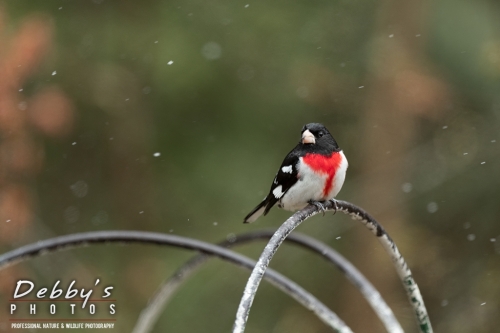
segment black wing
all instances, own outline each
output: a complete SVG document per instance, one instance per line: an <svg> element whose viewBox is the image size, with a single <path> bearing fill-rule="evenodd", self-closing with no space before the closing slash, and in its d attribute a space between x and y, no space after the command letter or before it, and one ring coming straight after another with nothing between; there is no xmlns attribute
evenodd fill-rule
<svg viewBox="0 0 500 333"><path fill-rule="evenodd" d="M244 220L244 223L250 223L255 221L261 214L266 215L269 211L298 180L298 169L299 155L296 148L287 155L281 165L274 179L269 193L264 200L247 215Z"/></svg>
<svg viewBox="0 0 500 333"><path fill-rule="evenodd" d="M299 156L293 151L287 155L281 165L274 179L269 193L265 200L266 202L264 213L265 216L269 211L286 193L298 180L298 168Z"/></svg>

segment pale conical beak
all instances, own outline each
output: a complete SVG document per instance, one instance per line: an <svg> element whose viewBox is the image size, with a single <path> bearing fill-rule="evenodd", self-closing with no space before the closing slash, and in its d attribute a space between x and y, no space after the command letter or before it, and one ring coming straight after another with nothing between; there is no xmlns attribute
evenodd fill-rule
<svg viewBox="0 0 500 333"><path fill-rule="evenodd" d="M302 143L305 144L315 144L315 138L313 134L308 130L307 130L303 132L302 137Z"/></svg>

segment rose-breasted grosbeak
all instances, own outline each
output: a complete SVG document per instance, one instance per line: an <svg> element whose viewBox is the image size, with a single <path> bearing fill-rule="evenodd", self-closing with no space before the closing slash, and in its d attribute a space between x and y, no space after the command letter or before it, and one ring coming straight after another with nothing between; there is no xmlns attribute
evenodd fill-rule
<svg viewBox="0 0 500 333"><path fill-rule="evenodd" d="M301 133L302 137L300 142L285 158L273 182L269 193L264 200L245 217L244 223L251 223L263 214L266 215L277 202L279 207L291 211L299 210L311 203L321 206L320 202L332 199L338 194L344 182L348 163L345 156L335 140L324 126L318 123L310 123L303 127Z"/></svg>

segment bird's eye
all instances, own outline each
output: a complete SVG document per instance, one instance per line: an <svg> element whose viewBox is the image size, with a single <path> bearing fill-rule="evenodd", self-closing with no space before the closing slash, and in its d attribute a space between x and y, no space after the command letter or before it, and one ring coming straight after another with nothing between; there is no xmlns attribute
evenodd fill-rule
<svg viewBox="0 0 500 333"><path fill-rule="evenodd" d="M318 134L318 137L322 137L324 134L321 130Z"/></svg>

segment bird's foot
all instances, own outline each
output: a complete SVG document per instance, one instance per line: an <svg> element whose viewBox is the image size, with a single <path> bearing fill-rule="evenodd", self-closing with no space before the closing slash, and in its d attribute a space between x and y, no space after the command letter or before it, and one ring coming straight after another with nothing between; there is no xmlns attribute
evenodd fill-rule
<svg viewBox="0 0 500 333"><path fill-rule="evenodd" d="M316 207L322 211L323 215L324 217L325 215L326 210L325 208L321 202L317 201L310 200L309 203L316 206Z"/></svg>
<svg viewBox="0 0 500 333"><path fill-rule="evenodd" d="M333 203L334 207L335 210L333 215L335 215L337 213L338 209L337 200L333 199L329 200Z"/></svg>

